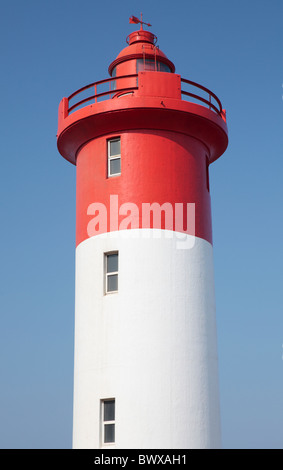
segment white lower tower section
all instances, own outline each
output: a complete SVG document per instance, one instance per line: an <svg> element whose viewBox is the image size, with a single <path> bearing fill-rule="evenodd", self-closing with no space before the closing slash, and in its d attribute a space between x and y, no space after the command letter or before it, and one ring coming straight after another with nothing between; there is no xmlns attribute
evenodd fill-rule
<svg viewBox="0 0 283 470"><path fill-rule="evenodd" d="M128 449L160 449L219 448L221 444L218 380L217 342L215 312L213 253L211 243L196 237L192 249L181 249L176 232L161 232L161 238L155 230L144 229L115 232L95 236L82 242L76 249L76 287L73 448L103 448L101 400L115 398L115 443L109 447ZM118 293L105 294L104 253L119 251Z"/></svg>

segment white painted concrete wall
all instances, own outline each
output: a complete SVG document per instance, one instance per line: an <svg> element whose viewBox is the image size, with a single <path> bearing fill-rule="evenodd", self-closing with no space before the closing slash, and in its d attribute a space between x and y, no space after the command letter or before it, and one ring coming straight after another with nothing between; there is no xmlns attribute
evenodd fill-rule
<svg viewBox="0 0 283 470"><path fill-rule="evenodd" d="M159 449L220 448L220 424L213 265L213 247L206 241L196 238L193 249L178 249L176 235L173 231L168 239L164 230L162 238L151 238L155 230L146 229L125 231L114 232L89 238L79 245L76 252L76 292L73 448L100 448L100 399L116 398L116 448L155 448ZM119 293L104 295L104 278L103 253L119 249Z"/></svg>

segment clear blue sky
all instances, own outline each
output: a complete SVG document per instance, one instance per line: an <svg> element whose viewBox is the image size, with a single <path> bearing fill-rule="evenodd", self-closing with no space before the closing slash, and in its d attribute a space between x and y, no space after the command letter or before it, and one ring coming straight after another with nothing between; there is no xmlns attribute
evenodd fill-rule
<svg viewBox="0 0 283 470"><path fill-rule="evenodd" d="M11 0L2 3L0 20L1 50L1 256L0 399L0 448L71 448L72 425L75 243L75 168L60 156L56 146L58 102L80 87L108 76L107 67L125 45L125 37L136 28L128 23L129 16L143 14L144 20L151 23L161 49L176 65L176 72L213 90L220 98L227 113L230 140L228 150L210 169L213 225L223 448L283 448L283 363L282 190L283 163L282 146L283 77L282 68L282 2L278 0L237 1L215 0L183 1L179 0L106 2L63 0Z"/></svg>

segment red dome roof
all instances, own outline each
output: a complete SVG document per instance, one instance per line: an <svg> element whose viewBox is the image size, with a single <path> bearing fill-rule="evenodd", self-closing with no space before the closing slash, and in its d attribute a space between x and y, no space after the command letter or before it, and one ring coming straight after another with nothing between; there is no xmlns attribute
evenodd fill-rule
<svg viewBox="0 0 283 470"><path fill-rule="evenodd" d="M156 44L157 38L155 35L150 32L141 29L132 33L127 37L127 41L129 45L122 50L118 55L116 59L111 63L108 70L111 77L114 67L122 62L133 59L145 57L155 59L167 65L170 69L173 74L175 71L175 66L159 48Z"/></svg>

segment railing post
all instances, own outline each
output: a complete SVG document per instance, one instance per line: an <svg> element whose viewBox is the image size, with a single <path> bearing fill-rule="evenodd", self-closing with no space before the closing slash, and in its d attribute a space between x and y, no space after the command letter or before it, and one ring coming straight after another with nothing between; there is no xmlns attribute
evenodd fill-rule
<svg viewBox="0 0 283 470"><path fill-rule="evenodd" d="M61 115L64 120L68 115L70 113L68 112L69 108L69 102L68 98L64 97L61 101L61 107L60 105Z"/></svg>
<svg viewBox="0 0 283 470"><path fill-rule="evenodd" d="M95 103L97 103L97 85L95 82L94 87L95 99Z"/></svg>
<svg viewBox="0 0 283 470"><path fill-rule="evenodd" d="M60 131L60 129L64 127L64 121L68 115L70 113L68 112L69 106L69 102L68 98L64 97L61 101L59 105L58 114L58 134L56 135L59 135Z"/></svg>

